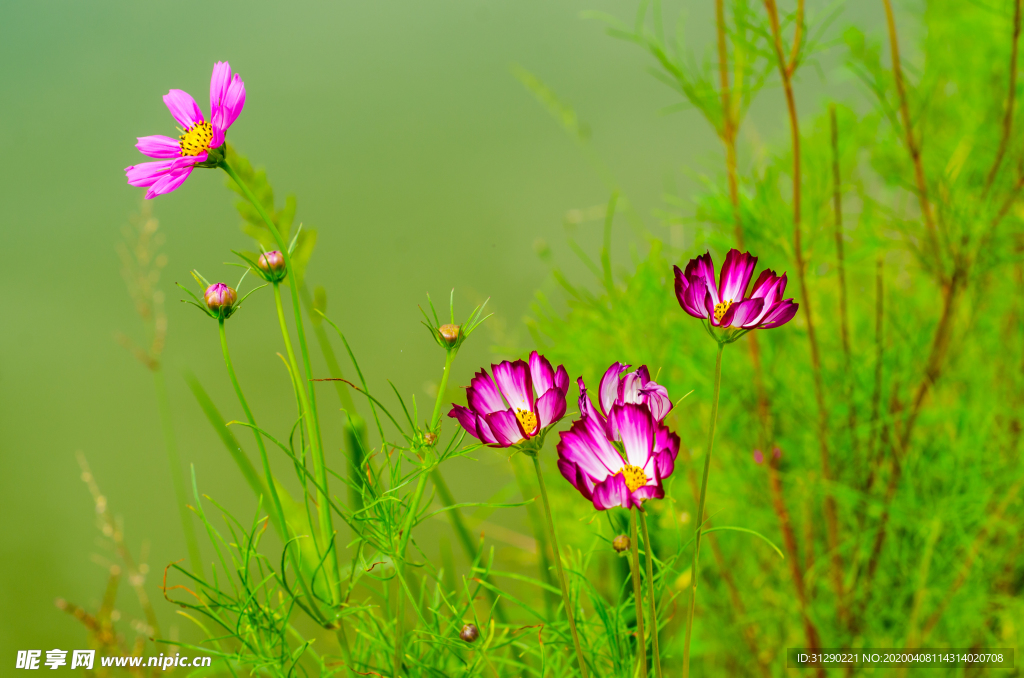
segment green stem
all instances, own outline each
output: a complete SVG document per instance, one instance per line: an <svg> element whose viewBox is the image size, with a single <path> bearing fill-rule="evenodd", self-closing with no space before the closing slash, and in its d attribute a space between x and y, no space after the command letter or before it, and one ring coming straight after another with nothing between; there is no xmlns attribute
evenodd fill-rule
<svg viewBox="0 0 1024 678"><path fill-rule="evenodd" d="M283 539L287 540L289 536L283 510L270 468L268 455L260 432L236 376L230 356L226 336L224 319L222 317L219 321L219 333L223 355L229 376L237 397L255 438L260 455L267 487L272 499L274 511L274 519L278 526Z"/></svg>
<svg viewBox="0 0 1024 678"><path fill-rule="evenodd" d="M166 384L161 367L158 365L152 370L157 402L172 481L179 513L192 567L200 578L204 579L201 554L188 505L187 496L174 433Z"/></svg>
<svg viewBox="0 0 1024 678"><path fill-rule="evenodd" d="M397 567L405 571L405 554L417 512L426 484L428 473L422 472L419 477L404 522L400 538ZM403 655L403 639L404 631L403 627L404 605L405 597L399 589L397 605L395 646L394 652L393 675L397 678L400 674Z"/></svg>
<svg viewBox="0 0 1024 678"><path fill-rule="evenodd" d="M262 437L237 379L230 356L226 338L224 321L222 317L219 321L219 333L224 359L229 376L241 406L254 435L263 465L265 485L271 497L274 511L272 516L283 542L287 543L290 538L290 533L276 485L270 470L269 460ZM294 549L288 549L295 573L307 599L311 601L316 599L310 591L305 578L301 559ZM317 623L325 624L326 620L317 617Z"/></svg>
<svg viewBox="0 0 1024 678"><path fill-rule="evenodd" d="M403 524L399 545L397 566L405 572L405 554L417 514L419 504L422 498L429 475L438 475L436 465L429 474L425 467L418 480ZM440 418L440 413L446 387L452 364L457 351L447 350L442 380L435 398L435 405L428 429L433 432L437 429ZM393 673L396 677L400 675L403 655L403 635L404 597L399 591L399 598L397 602L396 631L393 664ZM433 463L433 444L423 450L430 457L424 461L424 466Z"/></svg>
<svg viewBox="0 0 1024 678"><path fill-rule="evenodd" d="M696 519L696 524L691 572L691 599L686 624L683 664L683 678L689 678L689 670L690 648L698 579L698 559L700 546L708 480L710 467L718 409L720 390L722 354L724 347L724 343L719 343L715 368L711 417L709 425L708 444L705 460Z"/></svg>
<svg viewBox="0 0 1024 678"><path fill-rule="evenodd" d="M554 558L566 615L572 636L582 678L587 678L588 674L585 659L579 639L564 573L547 492L537 452L533 451L528 455L532 457L538 480L545 514L549 537L554 554Z"/></svg>
<svg viewBox="0 0 1024 678"><path fill-rule="evenodd" d="M273 286L276 309L288 360L296 382L300 382L299 372L291 342L283 307L279 282L275 282ZM321 527L320 544L321 554L326 552L333 537L333 529L330 534L325 534L324 527L331 524L330 506L321 493L318 497L317 507L318 513L318 522ZM296 389L302 413L308 424L312 409L305 387L300 383L296 383ZM314 472L321 487L326 481L326 472L322 455L313 454ZM333 602L337 604L340 591L335 591L332 578L330 587ZM307 427L312 446L313 432ZM334 558L327 561L332 562Z"/></svg>
<svg viewBox="0 0 1024 678"><path fill-rule="evenodd" d="M312 379L312 374L297 287L298 280L287 244L271 218L260 203L226 160L222 160L220 165L233 180L263 219L283 255L289 279L296 330L304 365L306 379L300 391L308 399L305 419L318 483L317 503L320 522L321 544L326 553L334 539L334 528L328 500L329 496L327 475ZM337 551L327 558L328 585L332 600L336 604L340 595L338 576ZM280 301L278 301L279 316L283 317Z"/></svg>
<svg viewBox="0 0 1024 678"><path fill-rule="evenodd" d="M637 659L641 667L641 676L646 678L648 674L646 658L646 640L643 615L642 598L641 572L639 563L638 546L637 511L635 507L631 512L631 549L633 564L632 568L636 617L637 639Z"/></svg>
<svg viewBox="0 0 1024 678"><path fill-rule="evenodd" d="M650 634L653 646L653 656L656 678L662 678L662 670L660 660L659 635L656 611L656 601L653 571L653 551L646 520L646 512L638 510L645 548L646 562L646 567L651 627Z"/></svg>
<svg viewBox="0 0 1024 678"><path fill-rule="evenodd" d="M430 427L432 433L437 426L441 415L441 407L444 400L444 395L448 381L451 369L450 369L456 354L456 350L449 350L447 353L442 379L436 396L434 410L431 418Z"/></svg>

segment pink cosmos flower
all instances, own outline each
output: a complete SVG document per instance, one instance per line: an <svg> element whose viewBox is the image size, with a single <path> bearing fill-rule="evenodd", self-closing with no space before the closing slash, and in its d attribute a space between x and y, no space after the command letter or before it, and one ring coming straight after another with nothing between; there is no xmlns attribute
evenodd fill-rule
<svg viewBox="0 0 1024 678"><path fill-rule="evenodd" d="M785 273L780 277L771 270L763 270L755 282L748 298L746 292L758 258L731 248L722 267L719 282L716 286L714 265L710 253L690 260L684 272L674 266L676 296L683 309L695 318L708 319L714 327L745 329L765 329L781 326L793 318L799 306L793 299L783 299L787 279Z"/></svg>
<svg viewBox="0 0 1024 678"><path fill-rule="evenodd" d="M508 447L522 443L540 434L549 426L560 420L566 412L566 395L570 380L563 366L553 369L549 361L534 350L529 357L529 363L520 360L492 365L493 378L483 369L473 377L467 391L468 408L454 404L448 416L456 418L467 432L488 445L500 447Z"/></svg>
<svg viewBox="0 0 1024 678"><path fill-rule="evenodd" d="M647 366L642 366L633 372L623 375L631 366L616 361L606 371L602 378L599 389L599 398L600 412L593 407L589 400L580 399L581 415L594 417L607 427L609 436L618 442L621 437L611 424L609 415L614 405L629 403L646 405L658 423L662 422L673 407L666 388L651 380Z"/></svg>
<svg viewBox="0 0 1024 678"><path fill-rule="evenodd" d="M206 120L194 99L182 90L172 89L162 98L177 123L182 126L181 133L177 139L159 135L138 138L137 149L144 154L160 161L143 163L125 168L128 185L149 188L144 198L149 199L175 190L186 180L195 166L214 166L222 157L221 147L225 144L225 133L241 112L245 101L244 83L238 74L232 74L229 62L218 62L214 65L210 88L210 121Z"/></svg>
<svg viewBox="0 0 1024 678"><path fill-rule="evenodd" d="M650 405L656 399L648 399L647 403L613 401L604 422L588 399L585 383L582 378L577 381L580 389L579 407L583 417L574 422L568 431L562 432L557 447L559 469L566 479L599 510L606 510L614 506L627 508L640 507L644 500L664 498L663 480L672 474L679 447L679 438L662 423L652 411ZM608 372L619 368L618 362ZM617 437L610 436L609 431L614 431Z"/></svg>

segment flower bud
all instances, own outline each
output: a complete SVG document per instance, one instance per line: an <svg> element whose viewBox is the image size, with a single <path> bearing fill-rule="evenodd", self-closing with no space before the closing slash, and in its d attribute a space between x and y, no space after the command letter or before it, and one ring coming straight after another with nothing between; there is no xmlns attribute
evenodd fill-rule
<svg viewBox="0 0 1024 678"><path fill-rule="evenodd" d="M615 537L612 541L612 545L616 552L622 553L628 550L631 545L631 540L626 534L622 534Z"/></svg>
<svg viewBox="0 0 1024 678"><path fill-rule="evenodd" d="M267 273L281 273L285 271L285 261L283 255L280 251L274 250L275 251L266 252L260 255L257 262L258 267L263 271Z"/></svg>
<svg viewBox="0 0 1024 678"><path fill-rule="evenodd" d="M460 329L458 325L450 324L444 324L439 329L439 333L443 341L449 346L454 346L458 340L460 335Z"/></svg>
<svg viewBox="0 0 1024 678"><path fill-rule="evenodd" d="M459 635L462 640L468 643L473 643L478 639L480 634L478 628L475 624L469 623L463 627Z"/></svg>
<svg viewBox="0 0 1024 678"><path fill-rule="evenodd" d="M436 444L438 437L436 433L430 432L426 432L423 437L425 442L428 446L432 446Z"/></svg>
<svg viewBox="0 0 1024 678"><path fill-rule="evenodd" d="M237 301L237 294L234 289L223 283L217 283L208 287L204 294L204 300L210 310L216 313L223 315L227 313Z"/></svg>
<svg viewBox="0 0 1024 678"><path fill-rule="evenodd" d="M753 452L753 459L757 465L763 464L764 460L764 455L760 449L755 449Z"/></svg>

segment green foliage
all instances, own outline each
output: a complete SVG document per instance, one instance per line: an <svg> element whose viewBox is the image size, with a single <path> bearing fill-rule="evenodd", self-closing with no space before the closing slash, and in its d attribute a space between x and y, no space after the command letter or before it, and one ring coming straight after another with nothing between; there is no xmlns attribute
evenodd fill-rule
<svg viewBox="0 0 1024 678"><path fill-rule="evenodd" d="M742 524L782 544L793 538L784 564L735 535L712 535L705 557L694 645L695 675L777 675L787 647L811 647L808 623L815 628L821 647L1019 647L1023 616L1021 406L1024 402L1023 233L1018 200L1024 178L1017 109L1006 119L1014 13L966 3L931 2L924 16L923 60L916 70L903 63L907 107L938 247L933 253L902 113L886 36L877 41L847 28L848 63L876 102L870 110L838 109L838 147L833 154L828 113L801 118L802 251L808 284L801 290L793 232L793 153L788 143L741 176L735 210L723 178L708 179L691 212L683 200L670 197L663 224L691 244L680 250L649 234L650 248L621 271L612 287L598 270L588 286L553 270L565 294L564 304L538 293L529 326L539 347L594 380L615 360L648 365L674 397L692 388L697 391L672 415L685 446L699 447L707 427L715 345L673 299L671 268L710 248L718 264L739 236L764 267L790 272L788 291L802 306L794 321L726 348L716 453L709 489L710 520ZM721 130L707 70L673 84ZM680 478L666 501L692 516L697 503ZM654 37L637 29L629 35L652 52L665 72L677 68L651 46ZM838 543L830 545L826 503L836 503ZM670 541L679 524L662 520L654 544ZM700 467L681 456L676 476L694 475ZM834 166L839 170L841 214L835 212ZM809 319L813 321L820 365L812 360ZM759 416L758 379L763 386L768 416ZM663 652L682 654L671 638L662 642ZM816 398L816 378L823 384L823 413ZM801 577L808 603L800 604Z"/></svg>
<svg viewBox="0 0 1024 678"><path fill-rule="evenodd" d="M227 148L226 158L241 179L260 202L284 240L293 249L292 258L299 286L303 282L306 268L315 248L317 235L316 230L301 227L292 233L297 206L295 195L286 195L284 207L276 208L273 189L267 179L265 169L254 169L246 157L239 154L230 144ZM263 251L278 249L276 241L257 210L247 200L239 187L230 178L225 185L243 198L235 204L243 220L241 227L244 233L255 240ZM256 261L259 253L245 253L247 258Z"/></svg>
<svg viewBox="0 0 1024 678"><path fill-rule="evenodd" d="M594 387L613 361L647 366L676 402L668 421L683 443L663 500L645 505L652 557L634 566L653 573L653 593L634 593L630 560L610 546L630 522L621 508L599 513L558 475L549 484L562 552L551 551L533 489L513 456L516 483L494 489L487 502L458 502L440 472L446 463L484 451L456 426L440 427L444 381L428 416L393 383L389 394L372 393L341 325L328 319L323 288L310 293L303 276L316 242L315 231L294 228L296 200L277 207L266 175L229 147L226 160L293 249L295 327L306 372L299 370L275 285L297 412L286 434L225 420L197 380L189 379L193 394L256 497L253 518L243 523L193 485L195 508L218 559L210 575L174 563L163 590L204 635L203 642L182 645L221 658L220 669L234 675L579 676L554 558L564 563L570 606L592 676L634 678L653 658L652 625L657 626L665 675L680 675L695 526L705 526L692 662L693 676L782 676L787 647L1019 647L1024 608L1022 416L1024 409L1024 214L1019 205L1024 169L1016 66L1020 13L951 0L935 0L924 11L919 64L893 63L896 26L879 38L843 30L847 70L857 75L872 103L816 112L788 109L796 137L749 162L738 162L737 132L754 97L776 77L786 86L804 65L815 65L834 15L808 21L801 4L780 18L773 2L730 1L716 20L715 54L698 63L678 36L666 38L660 3L642 1L631 26L609 19L611 35L638 46L651 56L654 76L678 92L680 106L698 109L726 147L724 175L706 177L696 197L667 196L658 229L647 231L599 160L595 165L611 189L606 208L573 214L568 246L593 276L578 282L553 265L558 299L538 292L527 325L537 348ZM710 249L718 264L740 242L766 267L789 276L787 292L801 304L796 319L781 328L753 332L725 348L715 454L705 515L697 517L699 448L707 435L716 346L673 296L673 268ZM535 534L510 569L466 526L465 509L479 522L493 511L523 511ZM336 385L346 425L341 473L324 464L312 380ZM574 110L537 76L516 68L518 80L589 154L589 130ZM477 306L454 335L431 304L424 323L444 354L445 381L462 342L486 319ZM258 472L231 431L246 425L296 472L293 479ZM436 552L423 527L434 517L449 518L469 566L458 567L445 537ZM315 380L309 369L300 297L332 377ZM259 211L242 200L243 230L264 249L277 246ZM627 262L611 243L620 212L641 232ZM344 379L326 327L335 330L357 378ZM481 629L475 643L459 638L464 623ZM640 642L638 605L648 632ZM282 543L264 538L273 523Z"/></svg>

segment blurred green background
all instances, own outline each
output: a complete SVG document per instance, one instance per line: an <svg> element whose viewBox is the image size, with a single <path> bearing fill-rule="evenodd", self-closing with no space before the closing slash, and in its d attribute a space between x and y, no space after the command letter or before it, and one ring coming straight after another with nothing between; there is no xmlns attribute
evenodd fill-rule
<svg viewBox="0 0 1024 678"><path fill-rule="evenodd" d="M610 187L510 71L515 64L531 71L574 107L592 132L592 145L641 216L658 210L666 185L684 196L698 185L701 170L721 171L721 144L697 112L664 113L678 98L647 73L648 57L605 35L603 24L581 15L587 9L631 17L632 4L594 0L471 0L422 3L5 2L0 7L0 219L5 277L0 306L0 658L5 664L18 648L85 647L83 628L52 604L58 596L88 607L97 603L107 573L90 559L97 550L94 509L73 454L82 450L135 550L148 541L151 596L163 565L185 556L149 374L113 338L118 331L141 339L141 327L121 278L115 245L145 191L126 186L122 168L143 160L133 147L135 136L176 133L160 97L170 88L186 89L205 110L212 62L227 59L246 82L247 104L228 139L267 172L279 196L298 195L298 220L320 232L308 279L328 289L328 313L344 327L372 383L391 378L402 392L428 398L444 360L417 321L426 292L443 299L453 287L463 313L488 296L495 315L460 356L451 386L453 397L475 368L495 357L491 347L530 347L522 319L536 290L554 287L534 248L543 239L569 274L583 270L564 248L564 215L607 202ZM195 465L200 485L230 506L250 507L249 493L180 378L185 367L196 373L228 416L236 417L212 322L176 300L193 266L210 279L236 280L229 250L249 247L221 173L199 170L179 191L152 202L170 260L162 280L170 322L165 364L182 460ZM255 409L271 429L288 426L294 404L276 352L281 349L269 293L255 296L230 324L235 360ZM858 92L828 51L797 85L800 104L810 117L832 98L856 99ZM759 98L742 131L750 147L787 138L780 90L772 87ZM478 477L499 486L508 472L503 455L479 454L487 469L453 463L450 482L459 488ZM703 54L713 20L709 2L685 2L693 49ZM871 3L846 3L842 19L871 32L883 22L882 8ZM616 257L625 263L631 236L624 227L616 235ZM906 52L913 54L914 22L902 21ZM337 425L328 421L329 449L338 449ZM157 603L163 620L171 617L169 606ZM809 3L809 12L823 12L825 3Z"/></svg>

